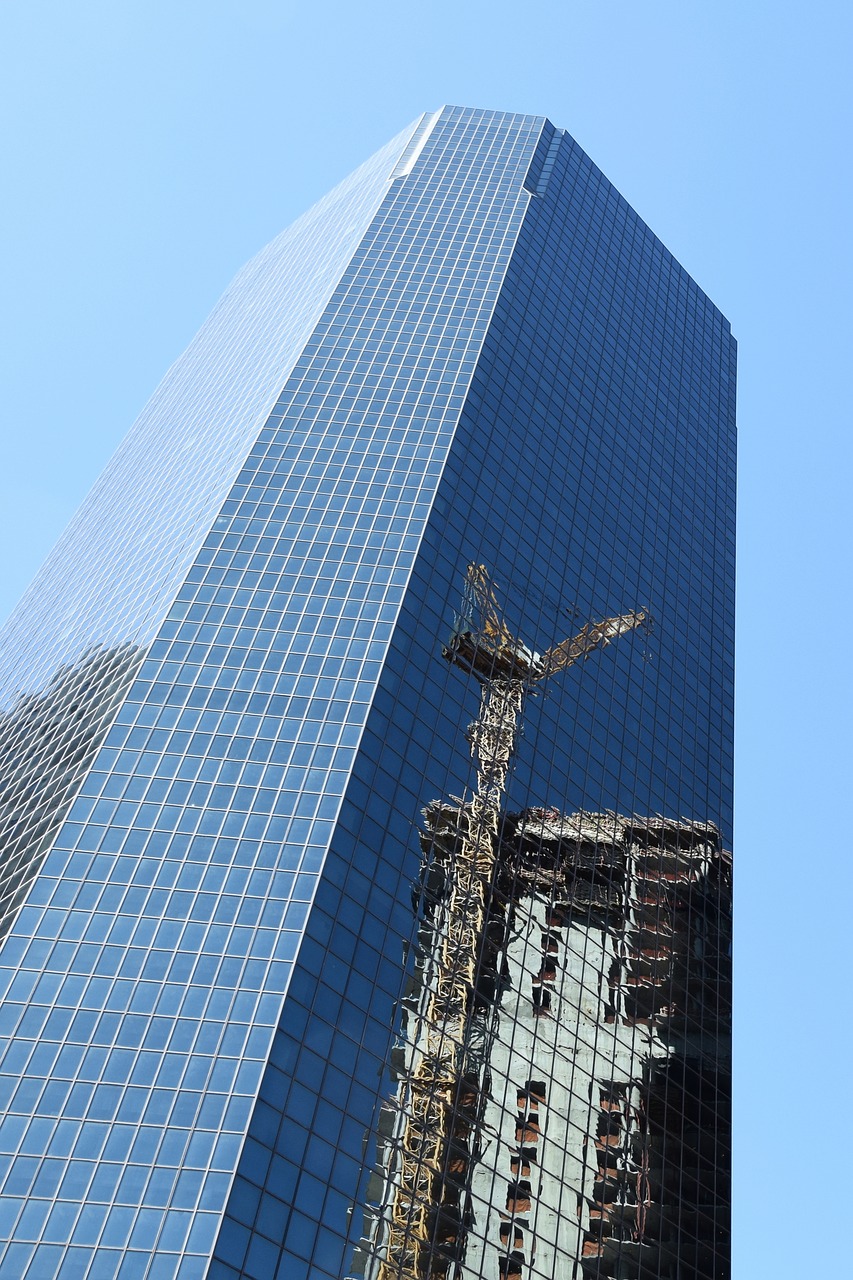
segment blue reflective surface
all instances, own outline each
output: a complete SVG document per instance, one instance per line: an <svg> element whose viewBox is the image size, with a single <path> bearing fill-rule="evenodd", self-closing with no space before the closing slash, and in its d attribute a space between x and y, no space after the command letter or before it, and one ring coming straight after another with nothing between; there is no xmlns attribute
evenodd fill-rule
<svg viewBox="0 0 853 1280"><path fill-rule="evenodd" d="M407 978L402 945L413 938L420 810L433 799L462 794L472 781L464 731L477 712L477 685L440 659L468 562L489 564L513 632L542 650L574 630L573 621L648 604L657 624L652 639L621 641L555 682L529 708L510 780L508 806L667 814L730 828L734 348L727 323L569 137L538 118L449 108L406 131L248 266L163 385L11 623L8 759L49 777L56 761L74 760L15 840L7 865L10 932L0 951L3 1121L0 1277L338 1277L350 1273L370 1191L377 1108L388 1092L394 1013ZM83 704L85 725L63 746L58 728ZM14 914L45 851L47 856L22 909Z"/></svg>
<svg viewBox="0 0 853 1280"><path fill-rule="evenodd" d="M148 643L153 639L286 379L388 187L390 175L411 133L409 128L276 239L239 273L193 342L173 366L52 553L3 630L0 648L0 763L4 780L0 801L0 932L4 932L55 833L68 801L86 772Z"/></svg>
<svg viewBox="0 0 853 1280"><path fill-rule="evenodd" d="M401 995L401 939L413 938L412 884L417 881L420 810L436 798L463 795L472 782L465 733L477 710L477 686L439 658L459 602L466 563L486 563L493 569L511 630L541 649L577 629L576 621L647 604L657 624L651 638L622 642L548 685L529 709L510 780L508 805L676 814L699 823L716 822L730 840L734 453L734 346L727 323L575 144L564 135L552 159L546 194L531 203L461 419L377 692L295 970L211 1273L212 1277L266 1276L283 1239L279 1277L380 1275L381 1256L357 1250L367 1202L382 1200L371 1167L393 1045L387 1030ZM726 1134L723 1116L717 1140L721 1182L713 1213L723 1241L709 1274L726 1276ZM682 1268L690 1266L690 1242L681 1240ZM567 1186L573 1220L577 1188Z"/></svg>

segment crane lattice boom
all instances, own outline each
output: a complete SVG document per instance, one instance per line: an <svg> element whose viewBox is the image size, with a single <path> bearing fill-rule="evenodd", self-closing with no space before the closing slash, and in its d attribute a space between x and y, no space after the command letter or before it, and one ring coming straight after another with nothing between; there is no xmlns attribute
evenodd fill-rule
<svg viewBox="0 0 853 1280"><path fill-rule="evenodd" d="M573 637L549 649L541 658L542 672L536 679L543 679L556 672L567 668L580 659L588 656L594 649L607 645L620 636L649 622L648 613L644 610L638 610L626 614L608 618L600 622L588 624Z"/></svg>

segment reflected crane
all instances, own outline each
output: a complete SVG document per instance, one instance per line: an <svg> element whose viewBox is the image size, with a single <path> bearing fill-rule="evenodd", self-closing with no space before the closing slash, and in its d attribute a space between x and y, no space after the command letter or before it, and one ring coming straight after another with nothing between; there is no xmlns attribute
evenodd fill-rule
<svg viewBox="0 0 853 1280"><path fill-rule="evenodd" d="M465 1217L461 1200L475 1151L471 1144L480 1110L478 1071L471 1071L469 1024L485 918L486 892L493 876L500 813L505 794L508 772L526 696L544 681L620 637L650 622L644 608L585 625L578 633L539 655L512 634L502 617L486 566L471 563L467 568L462 606L442 657L478 679L481 687L479 714L467 733L476 772L476 786L470 802L461 808L459 836L446 890L446 920L432 972L429 995L411 1071L401 1084L398 1104L405 1118L400 1133L387 1233L387 1250L378 1270L378 1280L437 1280L464 1257Z"/></svg>

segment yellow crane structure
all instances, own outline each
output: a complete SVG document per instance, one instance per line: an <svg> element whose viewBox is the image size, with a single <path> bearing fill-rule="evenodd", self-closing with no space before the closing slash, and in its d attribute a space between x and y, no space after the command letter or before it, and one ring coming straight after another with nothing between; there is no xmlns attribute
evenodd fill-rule
<svg viewBox="0 0 853 1280"><path fill-rule="evenodd" d="M412 1070L401 1084L400 1108L403 1113L384 1256L378 1270L378 1280L434 1280L445 1276L450 1258L459 1256L464 1224L444 1195L466 1179L468 1159L460 1131L470 1131L472 1115L479 1111L478 1084L468 1069L467 1035L485 919L486 895L494 871L499 819L525 695L546 679L648 621L648 613L642 609L586 625L575 635L539 655L512 635L502 618L487 568L472 563L467 569L462 609L443 657L478 678L481 685L480 712L467 732L477 776L473 798L460 810L460 828L447 888L445 926L435 962Z"/></svg>

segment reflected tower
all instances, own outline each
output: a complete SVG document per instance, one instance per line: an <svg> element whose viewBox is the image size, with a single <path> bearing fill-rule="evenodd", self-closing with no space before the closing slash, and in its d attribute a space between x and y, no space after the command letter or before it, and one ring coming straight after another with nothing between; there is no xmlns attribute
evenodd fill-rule
<svg viewBox="0 0 853 1280"><path fill-rule="evenodd" d="M0 1280L278 1280L656 1277L727 1280L727 1241L735 343L726 320L567 133L540 117L447 107L418 119L246 265L158 389L4 630L0 658L0 1099Z"/></svg>

